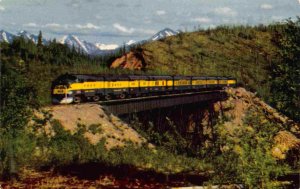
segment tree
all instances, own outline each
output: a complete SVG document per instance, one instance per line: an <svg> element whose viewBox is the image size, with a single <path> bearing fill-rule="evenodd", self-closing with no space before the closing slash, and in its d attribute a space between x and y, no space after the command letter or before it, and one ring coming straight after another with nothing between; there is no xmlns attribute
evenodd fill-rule
<svg viewBox="0 0 300 189"><path fill-rule="evenodd" d="M40 47L42 46L42 40L43 40L42 36L42 32L40 30L39 32L37 46Z"/></svg>
<svg viewBox="0 0 300 189"><path fill-rule="evenodd" d="M34 142L31 136L27 134L25 127L27 124L32 113L30 107L33 105L32 102L34 98L33 88L28 85L26 78L23 74L23 68L17 65L9 64L6 62L2 62L1 67L1 91L0 124L0 139L1 137L0 146L0 176L11 178L15 178L18 174L18 166L20 166L27 161L30 157L34 148Z"/></svg>
<svg viewBox="0 0 300 189"><path fill-rule="evenodd" d="M272 80L272 85L271 92L277 95L273 95L272 102L278 109L292 118L297 121L300 121L300 17L298 17L298 20L294 22L291 20L287 20L285 24L279 30L277 29L274 33L273 40L278 47L278 51L280 58L278 62L273 63L271 68Z"/></svg>

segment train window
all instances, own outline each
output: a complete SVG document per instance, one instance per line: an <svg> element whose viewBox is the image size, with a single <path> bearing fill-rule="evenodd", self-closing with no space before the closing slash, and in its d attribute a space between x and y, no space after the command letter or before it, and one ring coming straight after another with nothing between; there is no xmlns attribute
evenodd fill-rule
<svg viewBox="0 0 300 189"><path fill-rule="evenodd" d="M159 85L159 81L155 81L155 85Z"/></svg>

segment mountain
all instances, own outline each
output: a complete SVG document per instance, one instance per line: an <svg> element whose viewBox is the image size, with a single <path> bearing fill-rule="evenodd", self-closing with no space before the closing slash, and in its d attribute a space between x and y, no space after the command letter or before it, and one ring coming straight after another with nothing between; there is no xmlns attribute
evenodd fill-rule
<svg viewBox="0 0 300 189"><path fill-rule="evenodd" d="M173 36L178 34L178 32L174 31L173 30L169 28L166 28L162 30L157 33L148 40L150 41L154 41L165 38L171 36Z"/></svg>
<svg viewBox="0 0 300 189"><path fill-rule="evenodd" d="M131 40L127 42L126 45L130 46L130 45L138 43L139 42L133 41L135 40Z"/></svg>
<svg viewBox="0 0 300 189"><path fill-rule="evenodd" d="M16 34L18 35L16 36L22 37L26 40L30 40L33 41L36 45L38 42L38 35L35 35L28 32L24 30L22 30ZM49 41L43 38L42 41L43 44L47 44L48 42Z"/></svg>
<svg viewBox="0 0 300 189"><path fill-rule="evenodd" d="M94 55L102 55L106 54L113 53L119 50L124 47L121 45L113 44L91 43L80 39L76 36L70 34L63 37L63 38L59 40L59 43L64 44L72 48L74 47L77 51L81 51L85 53L85 54ZM17 33L17 35L14 35L10 33L3 30L1 30L0 33L0 42L5 41L9 43L11 43L15 37L22 37L26 40L30 40L37 44L38 40L38 35L31 34L30 32L23 30ZM151 41L155 41L160 39L178 34L178 32L176 32L168 28L165 28L157 33L153 36L147 40L136 41L132 40L128 41L125 45L126 46L126 50L129 50L132 45L134 45L143 44ZM42 39L44 45L48 43L47 39Z"/></svg>
<svg viewBox="0 0 300 189"><path fill-rule="evenodd" d="M11 43L12 42L15 36L15 35L12 34L3 30L1 30L0 33L0 42L6 41L4 42Z"/></svg>
<svg viewBox="0 0 300 189"><path fill-rule="evenodd" d="M77 51L82 51L86 54L91 55L102 55L106 54L111 53L116 49L119 47L116 45L108 45L97 43L96 44L85 41L78 38L77 36L73 35L66 35L68 36L64 36L60 41L59 39L59 43L64 44L72 48L74 47Z"/></svg>
<svg viewBox="0 0 300 189"><path fill-rule="evenodd" d="M35 43L37 43L38 39L38 36L32 34L24 30L23 30L19 32L18 31L17 36L23 37L25 40L31 40Z"/></svg>
<svg viewBox="0 0 300 189"><path fill-rule="evenodd" d="M142 45L149 42L154 41L155 41L171 36L177 35L180 32L173 31L173 30L169 28L166 28L158 32L150 38L147 41L147 39L139 41L131 40L129 40L126 44L125 42L125 46L126 51L130 51L130 48L135 45ZM124 46L121 46L113 50L111 51L114 52L115 52L121 48L125 47Z"/></svg>
<svg viewBox="0 0 300 189"><path fill-rule="evenodd" d="M19 32L15 35L10 33L3 30L1 30L0 33L0 42L5 41L5 42L12 43L15 37L22 37L26 40L30 40L34 42L36 45L38 41L38 35L35 35L28 32L24 30L23 30ZM47 44L48 41L46 39L42 39L43 44Z"/></svg>
<svg viewBox="0 0 300 189"><path fill-rule="evenodd" d="M93 44L85 41L81 41L77 36L71 35L66 35L68 36L64 36L60 41L59 39L59 43L64 44L72 48L74 47L77 51L82 51L87 54L91 54L98 50L98 48Z"/></svg>
<svg viewBox="0 0 300 189"><path fill-rule="evenodd" d="M125 42L126 49L130 49L130 46L135 45L142 45L149 42L154 41L155 41L171 36L177 35L179 32L173 30L169 28L166 28L158 32L154 35L148 39L143 40L139 41L137 41L131 40L126 43Z"/></svg>

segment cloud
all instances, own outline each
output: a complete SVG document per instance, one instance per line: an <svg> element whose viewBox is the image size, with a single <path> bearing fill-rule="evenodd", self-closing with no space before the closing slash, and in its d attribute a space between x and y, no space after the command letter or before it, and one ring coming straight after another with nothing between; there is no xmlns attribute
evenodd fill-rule
<svg viewBox="0 0 300 189"><path fill-rule="evenodd" d="M273 19L271 20L278 21L283 21L285 18L282 16L275 15L271 17Z"/></svg>
<svg viewBox="0 0 300 189"><path fill-rule="evenodd" d="M99 29L102 27L98 26L97 26L91 23L88 23L85 25L76 24L75 27L81 29Z"/></svg>
<svg viewBox="0 0 300 189"><path fill-rule="evenodd" d="M210 18L206 17L198 17L191 20L197 22L202 23L210 23L212 20Z"/></svg>
<svg viewBox="0 0 300 189"><path fill-rule="evenodd" d="M1 5L0 6L0 11L5 11L5 7ZM1 2L1 1L0 0L0 2Z"/></svg>
<svg viewBox="0 0 300 189"><path fill-rule="evenodd" d="M268 9L266 10L270 9L273 9L273 6L269 4L263 4L259 7L262 9Z"/></svg>
<svg viewBox="0 0 300 189"><path fill-rule="evenodd" d="M166 14L166 11L164 10L157 10L156 13L158 16L161 16Z"/></svg>
<svg viewBox="0 0 300 189"><path fill-rule="evenodd" d="M36 23L30 22L31 23L23 24L24 27L37 27L38 25Z"/></svg>
<svg viewBox="0 0 300 189"><path fill-rule="evenodd" d="M50 28L59 28L63 26L57 23L48 23L44 25L45 27Z"/></svg>
<svg viewBox="0 0 300 189"><path fill-rule="evenodd" d="M76 8L80 6L79 5L78 3L74 3L73 2L72 7Z"/></svg>
<svg viewBox="0 0 300 189"><path fill-rule="evenodd" d="M114 23L113 26L115 28L119 31L121 32L130 34L134 32L136 30L133 28L125 28L127 27L120 25L122 24L116 23Z"/></svg>
<svg viewBox="0 0 300 189"><path fill-rule="evenodd" d="M218 7L220 8L216 8L214 11L216 14L226 16L236 16L237 14L237 12L233 10L229 7Z"/></svg>
<svg viewBox="0 0 300 189"><path fill-rule="evenodd" d="M147 34L151 35L155 34L157 31L156 30L146 29L136 29L137 32L142 34L146 34L149 35Z"/></svg>
<svg viewBox="0 0 300 189"><path fill-rule="evenodd" d="M48 23L43 25L39 25L33 22L29 22L31 23L23 24L24 27L28 27L37 28L37 27L42 28L46 28L55 30L60 29L73 29L90 30L98 30L103 28L102 26L98 26L91 23L86 23L85 25L77 24L73 25L69 24L64 24L64 25L57 23Z"/></svg>
<svg viewBox="0 0 300 189"><path fill-rule="evenodd" d="M72 6L70 7L76 8L80 7L80 1L78 0L72 0L66 4L68 5L66 6Z"/></svg>

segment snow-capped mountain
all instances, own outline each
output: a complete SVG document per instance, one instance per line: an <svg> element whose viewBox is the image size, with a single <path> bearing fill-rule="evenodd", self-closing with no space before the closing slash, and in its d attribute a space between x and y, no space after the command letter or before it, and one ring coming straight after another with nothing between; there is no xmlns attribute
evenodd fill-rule
<svg viewBox="0 0 300 189"><path fill-rule="evenodd" d="M154 41L164 38L175 35L179 34L177 33L179 32L174 31L169 28L166 28L160 31L150 38L150 41Z"/></svg>
<svg viewBox="0 0 300 189"><path fill-rule="evenodd" d="M15 36L15 35L12 34L3 30L1 30L0 33L0 42L4 42L2 41L9 43L11 43L13 40Z"/></svg>
<svg viewBox="0 0 300 189"><path fill-rule="evenodd" d="M23 30L19 32L15 35L10 33L3 30L1 30L0 33L0 42L4 41L10 43L12 43L15 37L22 37L26 40L30 40L34 42L36 45L38 41L38 35L35 35L28 32L24 30ZM42 43L45 44L47 44L48 41L46 39L42 39Z"/></svg>
<svg viewBox="0 0 300 189"><path fill-rule="evenodd" d="M84 54L93 55L102 55L117 52L121 47L122 49L123 45L114 44L92 43L79 39L77 36L68 34L61 39L57 41L60 43L66 45L73 49L73 47L78 51L86 53ZM37 44L38 40L38 35L35 35L23 30L17 33L17 35L12 34L1 29L0 34L0 42L5 41L9 43L11 43L15 37L22 37L26 40L30 40ZM179 34L178 33L168 28L165 28L157 33L153 36L147 40L143 40L139 41L129 40L126 44L125 42L126 49L130 50L130 46L134 45L143 44L152 41L158 40L167 37L175 35ZM47 40L43 38L43 44L47 44L48 42Z"/></svg>
<svg viewBox="0 0 300 189"><path fill-rule="evenodd" d="M71 35L66 35L68 36L64 36L60 41L59 39L59 43L64 44L72 48L74 47L77 51L82 51L87 54L91 54L98 49L94 44L86 42L87 41L81 41L77 36Z"/></svg>
<svg viewBox="0 0 300 189"><path fill-rule="evenodd" d="M32 34L24 30L23 30L19 32L18 31L17 36L23 37L25 40L31 40L35 43L37 43L38 39L38 36Z"/></svg>
<svg viewBox="0 0 300 189"><path fill-rule="evenodd" d="M87 50L84 45L78 38L79 37L77 37L73 35L68 35L64 36L62 39L61 38L58 42L62 44L68 45L70 47L74 47L75 49L79 49L84 51L87 52Z"/></svg>
<svg viewBox="0 0 300 189"><path fill-rule="evenodd" d="M113 50L115 50L118 46L115 47L110 45L106 45L98 43L94 44L80 39L76 36L74 35L66 35L68 36L64 36L60 41L59 39L59 43L64 44L72 48L74 47L77 51L82 51L86 54L93 55L102 55L108 53L109 53Z"/></svg>
<svg viewBox="0 0 300 189"><path fill-rule="evenodd" d="M131 40L127 42L126 45L130 46L131 45L137 43L135 40Z"/></svg>
<svg viewBox="0 0 300 189"><path fill-rule="evenodd" d="M24 30L23 30L19 32L18 31L17 36L22 37L26 40L30 40L34 42L36 45L38 42L38 35L35 35L28 32ZM47 44L48 42L47 40L43 38L42 41L43 44Z"/></svg>

